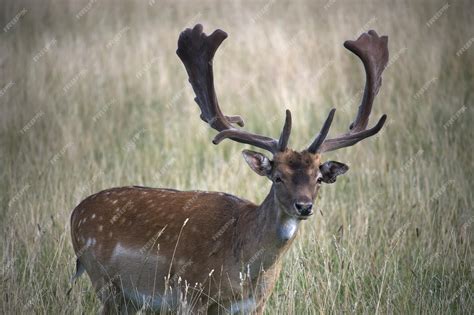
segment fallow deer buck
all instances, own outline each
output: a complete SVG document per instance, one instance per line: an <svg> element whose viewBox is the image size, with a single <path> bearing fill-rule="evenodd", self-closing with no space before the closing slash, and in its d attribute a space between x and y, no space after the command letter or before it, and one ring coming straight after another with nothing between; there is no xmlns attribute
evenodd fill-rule
<svg viewBox="0 0 474 315"><path fill-rule="evenodd" d="M337 137L326 139L335 113L333 108L313 142L303 151L295 151L287 147L292 124L291 113L287 110L283 129L278 140L239 129L245 124L240 116L224 116L219 106L214 87L212 61L216 51L228 34L219 29L207 36L199 24L192 29L187 29L179 36L177 54L185 66L201 112L201 119L218 132L213 141L215 145L226 139L254 146L272 153L272 159L255 151L243 150L243 156L251 168L259 175L267 177L272 183L268 197L259 205L225 193L201 191L183 191L135 186L108 189L88 197L75 208L71 217L72 242L77 256L77 277L85 270L104 305L103 313L123 312L132 313L141 308L170 311L186 310L192 313L262 313L280 272L282 257L292 243L301 222L313 214L313 203L321 183L334 183L337 176L349 170L347 165L333 161L322 162L321 153L347 147L376 134L384 124L387 115L382 116L373 128L367 129L373 102L381 85L381 75L388 61L387 35L379 37L373 30L363 34L355 41L345 41L344 46L362 60L366 73L365 91L355 119L348 132Z"/></svg>

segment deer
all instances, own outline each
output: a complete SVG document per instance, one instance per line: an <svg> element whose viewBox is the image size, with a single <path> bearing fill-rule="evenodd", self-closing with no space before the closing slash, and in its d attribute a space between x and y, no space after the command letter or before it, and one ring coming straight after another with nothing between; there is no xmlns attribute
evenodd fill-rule
<svg viewBox="0 0 474 315"><path fill-rule="evenodd" d="M254 172L272 182L268 194L261 204L255 204L247 200L222 192L192 191L134 186L107 189L87 197L73 210L70 221L72 242L77 259L74 280L86 271L102 305L102 313L135 313L141 310L172 312L220 314L262 314L281 271L283 257L292 244L302 223L313 215L315 199L322 184L330 184L350 169L346 164L335 161L323 161L321 154L350 146L378 133L388 117L383 115L373 127L367 128L374 100L382 83L382 73L388 62L388 37L379 35L371 29L354 40L345 41L343 46L362 60L366 75L364 92L355 118L348 131L333 138L327 138L336 110L331 108L321 128L309 146L301 151L290 149L288 144L292 126L291 112L287 109L283 127L278 139L245 131L242 116L224 114L219 105L214 86L213 59L218 48L228 35L219 28L209 35L203 33L203 26L198 24L192 28L185 29L179 36L177 54L184 65L201 112L200 118L217 132L212 142L217 145L226 139L253 146L269 153L270 157L263 153L246 149L242 151L243 158Z"/></svg>

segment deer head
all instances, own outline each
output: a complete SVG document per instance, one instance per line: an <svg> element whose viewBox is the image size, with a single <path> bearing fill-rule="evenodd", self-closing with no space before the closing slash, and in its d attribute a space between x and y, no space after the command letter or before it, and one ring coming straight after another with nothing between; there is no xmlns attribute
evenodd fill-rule
<svg viewBox="0 0 474 315"><path fill-rule="evenodd" d="M321 162L322 153L350 146L379 132L386 120L386 115L382 116L374 127L367 129L373 101L381 85L381 75L388 61L387 35L379 37L374 30L363 34L355 41L345 41L344 46L362 60L366 73L366 82L364 94L355 119L345 134L332 138L327 138L336 109L330 111L321 129L311 144L301 152L287 148L292 126L291 112L287 110L284 126L278 140L249 132L237 127L244 127L244 120L239 116L228 116L223 114L219 106L213 82L213 58L216 51L227 35L223 30L217 30L208 36L204 34L202 25L197 24L193 29L187 29L179 36L177 53L184 64L189 76L189 80L196 95L195 100L201 110L201 118L218 132L212 143L217 144L226 139L255 146L271 153L271 157L255 151L243 150L243 156L250 167L259 175L267 177L272 183L273 199L288 216L300 219L305 219L312 214L313 203L321 183L335 183L337 176L346 173L349 166L335 161Z"/></svg>

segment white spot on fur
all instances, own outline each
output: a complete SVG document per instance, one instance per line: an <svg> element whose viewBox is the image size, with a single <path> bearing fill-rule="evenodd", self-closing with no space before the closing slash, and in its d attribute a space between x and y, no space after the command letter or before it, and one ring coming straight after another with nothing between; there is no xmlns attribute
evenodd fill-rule
<svg viewBox="0 0 474 315"><path fill-rule="evenodd" d="M98 230L100 233L103 229L103 226L101 225L99 225Z"/></svg>
<svg viewBox="0 0 474 315"><path fill-rule="evenodd" d="M91 217L92 220L95 219L96 215L97 214L93 214Z"/></svg>
<svg viewBox="0 0 474 315"><path fill-rule="evenodd" d="M86 247L90 247L95 245L96 243L96 239L94 238L88 238L86 242Z"/></svg>

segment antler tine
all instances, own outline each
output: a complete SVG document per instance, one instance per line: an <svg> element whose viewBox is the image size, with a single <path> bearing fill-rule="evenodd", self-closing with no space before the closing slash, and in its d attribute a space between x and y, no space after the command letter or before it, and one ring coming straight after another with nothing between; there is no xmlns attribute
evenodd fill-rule
<svg viewBox="0 0 474 315"><path fill-rule="evenodd" d="M363 33L356 41L349 40L344 43L344 47L351 51L361 59L364 65L366 76L366 83L364 93L356 118L349 128L349 132L335 138L325 140L317 150L319 152L326 152L353 145L358 142L368 137L375 135L383 126L386 119L386 115L382 116L374 127L366 129L368 124L374 99L377 94L382 83L382 73L385 68L388 61L388 36L383 36L379 37L375 31L371 30L367 33Z"/></svg>
<svg viewBox="0 0 474 315"><path fill-rule="evenodd" d="M208 123L211 127L219 132L214 139L212 143L217 144L224 139L229 138L235 141L256 146L269 151L274 154L279 151L283 151L286 147L291 128L291 115L287 111L287 118L280 142L272 138L251 133L234 127L233 123L243 128L244 124L243 119L239 116L227 116L223 114L219 106L214 86L213 73L213 58L219 46L229 36L223 31L218 29L208 36L203 31L202 25L198 24L192 29L187 29L180 34L178 41L178 45L177 54L182 61L188 74L190 82L196 96L195 100L201 110L201 119Z"/></svg>
<svg viewBox="0 0 474 315"><path fill-rule="evenodd" d="M259 141L259 147L268 151L272 152L273 154L284 151L287 147L288 142L291 131L292 123L291 112L288 110L286 110L286 117L284 126L278 142L277 140L268 137L252 134L251 134L243 130L237 129L230 129L222 131L217 134L213 140L213 144L218 144L223 140L228 138L233 139L237 137L239 142L250 144L255 144L251 142L257 140Z"/></svg>
<svg viewBox="0 0 474 315"><path fill-rule="evenodd" d="M312 153L314 153L318 152L319 147L321 146L328 134L331 125L333 120L336 109L333 108L328 115L328 116L319 133L313 142L308 148L307 150Z"/></svg>
<svg viewBox="0 0 474 315"><path fill-rule="evenodd" d="M292 118L290 110L286 109L286 114L285 123L283 129L278 142L278 150L280 151L284 151L287 147L287 146L291 132L292 124Z"/></svg>

